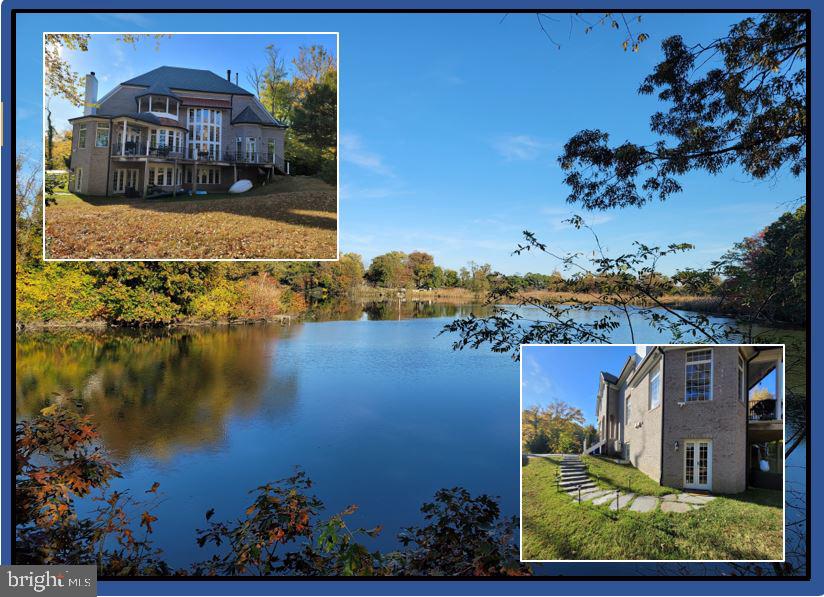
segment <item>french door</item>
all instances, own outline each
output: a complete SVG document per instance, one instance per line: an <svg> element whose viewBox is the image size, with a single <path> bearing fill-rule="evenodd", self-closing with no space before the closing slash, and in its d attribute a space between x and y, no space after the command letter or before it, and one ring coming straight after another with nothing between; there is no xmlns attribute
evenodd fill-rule
<svg viewBox="0 0 824 597"><path fill-rule="evenodd" d="M116 169L113 173L113 185L112 190L116 193L123 193L128 187L137 188L138 173L138 169Z"/></svg>
<svg viewBox="0 0 824 597"><path fill-rule="evenodd" d="M684 488L689 489L697 489L710 491L712 488L712 440L685 440L684 453Z"/></svg>

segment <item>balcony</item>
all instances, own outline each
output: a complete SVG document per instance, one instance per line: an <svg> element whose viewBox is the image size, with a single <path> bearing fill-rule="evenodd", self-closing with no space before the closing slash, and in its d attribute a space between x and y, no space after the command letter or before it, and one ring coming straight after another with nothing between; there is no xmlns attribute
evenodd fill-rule
<svg viewBox="0 0 824 597"><path fill-rule="evenodd" d="M183 151L175 151L172 146L149 146L147 152L147 144L138 142L127 141L124 146L116 144L112 147L112 157L138 158L147 157L172 160L177 159L184 159L185 155Z"/></svg>
<svg viewBox="0 0 824 597"><path fill-rule="evenodd" d="M232 163L242 165L273 165L284 173L285 171L285 161L283 157L268 153L263 151L257 152L233 152L227 151L223 153L223 160Z"/></svg>
<svg viewBox="0 0 824 597"><path fill-rule="evenodd" d="M778 410L778 402L774 399L763 399L765 400L754 401L750 401L748 405L748 417L749 421L772 421L781 419L781 414Z"/></svg>

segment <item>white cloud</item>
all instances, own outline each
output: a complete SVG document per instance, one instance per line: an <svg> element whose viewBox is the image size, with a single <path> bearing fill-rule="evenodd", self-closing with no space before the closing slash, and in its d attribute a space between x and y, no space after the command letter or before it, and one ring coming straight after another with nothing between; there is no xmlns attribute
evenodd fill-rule
<svg viewBox="0 0 824 597"><path fill-rule="evenodd" d="M360 186L348 184L343 184L341 187L341 199L381 199L404 194L406 192L395 186L388 185L384 186L379 185L375 186Z"/></svg>
<svg viewBox="0 0 824 597"><path fill-rule="evenodd" d="M360 136L354 133L345 133L341 135L341 159L345 162L352 164L364 169L383 176L393 176L392 172L390 168L384 164L383 159L380 155L366 148Z"/></svg>
<svg viewBox="0 0 824 597"><path fill-rule="evenodd" d="M500 155L508 161L523 160L534 160L542 155L554 145L529 135L506 135L493 141L493 146Z"/></svg>

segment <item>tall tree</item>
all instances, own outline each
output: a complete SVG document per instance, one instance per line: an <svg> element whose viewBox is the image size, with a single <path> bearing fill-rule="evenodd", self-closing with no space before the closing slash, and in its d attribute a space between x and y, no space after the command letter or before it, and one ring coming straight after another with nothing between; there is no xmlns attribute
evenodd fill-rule
<svg viewBox="0 0 824 597"><path fill-rule="evenodd" d="M322 46L318 45L300 47L298 56L292 60L295 70L295 87L298 99L304 98L314 86L326 81L331 84L327 79L327 75L336 68L335 58Z"/></svg>
<svg viewBox="0 0 824 597"><path fill-rule="evenodd" d="M254 88L256 97L261 100L261 94L264 78L264 70L256 65L252 65L246 69L246 79L249 85Z"/></svg>
<svg viewBox="0 0 824 597"><path fill-rule="evenodd" d="M313 86L295 108L292 126L293 131L307 144L318 149L333 148L337 141L337 93L334 87L324 82Z"/></svg>
<svg viewBox="0 0 824 597"><path fill-rule="evenodd" d="M272 114L276 114L277 108L276 101L278 88L286 78L286 70L284 61L280 54L280 50L273 44L268 44L265 49L266 63L263 73L263 88L269 101L269 109Z"/></svg>
<svg viewBox="0 0 824 597"><path fill-rule="evenodd" d="M93 35L89 34L59 33L61 34L45 34L44 41L45 92L47 97L57 96L67 100L77 107L82 107L84 100L83 77L73 69L66 54L67 51L87 52ZM116 40L134 46L143 39L154 39L158 49L161 38L170 37L172 34L119 34Z"/></svg>
<svg viewBox="0 0 824 597"><path fill-rule="evenodd" d="M565 145L558 162L566 173L565 182L571 188L567 200L594 209L641 205L656 198L663 200L682 189L679 176L698 169L713 174L736 164L753 178L764 179L786 168L791 175L798 176L806 170L807 120L806 84L807 17L804 13L780 12L745 19L732 26L726 35L706 43L687 44L681 36L671 36L662 43L664 58L643 81L638 92L644 95L657 94L658 99L670 107L665 111L654 112L650 120L650 130L657 138L653 143L628 141L611 146L609 134L597 129L586 129L575 134Z"/></svg>

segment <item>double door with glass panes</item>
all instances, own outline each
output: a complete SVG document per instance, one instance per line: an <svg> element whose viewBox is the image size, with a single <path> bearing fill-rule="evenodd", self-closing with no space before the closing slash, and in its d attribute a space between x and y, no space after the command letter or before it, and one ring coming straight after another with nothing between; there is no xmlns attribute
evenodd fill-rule
<svg viewBox="0 0 824 597"><path fill-rule="evenodd" d="M139 170L135 169L115 169L113 172L112 191L115 193L124 193L127 188L137 188Z"/></svg>
<svg viewBox="0 0 824 597"><path fill-rule="evenodd" d="M712 441L704 439L684 440L684 489L712 490Z"/></svg>

